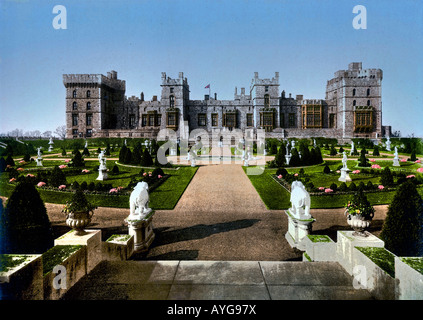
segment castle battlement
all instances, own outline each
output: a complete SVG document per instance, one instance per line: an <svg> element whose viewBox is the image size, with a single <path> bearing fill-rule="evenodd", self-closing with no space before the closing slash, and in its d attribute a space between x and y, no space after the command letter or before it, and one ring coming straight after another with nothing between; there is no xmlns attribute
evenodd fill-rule
<svg viewBox="0 0 423 320"><path fill-rule="evenodd" d="M88 84L100 86L103 85L119 90L125 90L126 85L124 80L117 79L117 72L113 71L109 72L107 77L101 74L63 74L63 82L65 87L72 86L78 86L82 84Z"/></svg>

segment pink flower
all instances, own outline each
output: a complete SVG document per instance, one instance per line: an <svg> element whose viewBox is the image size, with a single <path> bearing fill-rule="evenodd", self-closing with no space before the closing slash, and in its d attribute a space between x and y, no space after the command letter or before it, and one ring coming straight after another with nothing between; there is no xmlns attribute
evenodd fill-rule
<svg viewBox="0 0 423 320"><path fill-rule="evenodd" d="M113 188L109 190L109 193L118 193L118 190L115 188Z"/></svg>
<svg viewBox="0 0 423 320"><path fill-rule="evenodd" d="M147 175L150 177L152 177L152 174Z"/></svg>
<svg viewBox="0 0 423 320"><path fill-rule="evenodd" d="M282 179L282 175L278 175L278 177L277 175L278 179Z"/></svg>
<svg viewBox="0 0 423 320"><path fill-rule="evenodd" d="M415 163L421 163L421 160L416 160Z"/></svg>
<svg viewBox="0 0 423 320"><path fill-rule="evenodd" d="M360 172L360 170L355 170L351 172L354 174L359 174Z"/></svg>
<svg viewBox="0 0 423 320"><path fill-rule="evenodd" d="M326 188L322 187L317 188L321 191L326 190L324 189Z"/></svg>
<svg viewBox="0 0 423 320"><path fill-rule="evenodd" d="M24 169L20 167L21 168L17 168L16 170L22 172L20 171L24 171Z"/></svg>
<svg viewBox="0 0 423 320"><path fill-rule="evenodd" d="M373 159L370 159L371 162L375 162L377 160Z"/></svg>
<svg viewBox="0 0 423 320"><path fill-rule="evenodd" d="M375 164L370 167L373 169L381 169L380 165Z"/></svg>
<svg viewBox="0 0 423 320"><path fill-rule="evenodd" d="M123 186L118 186L120 187L117 187L118 192L119 191L125 188L121 187Z"/></svg>
<svg viewBox="0 0 423 320"><path fill-rule="evenodd" d="M423 173L423 167L420 168L419 169L418 167L417 172L422 173Z"/></svg>
<svg viewBox="0 0 423 320"><path fill-rule="evenodd" d="M41 183L40 181L37 185L38 187L42 187L46 185L46 183L41 181Z"/></svg>
<svg viewBox="0 0 423 320"><path fill-rule="evenodd" d="M91 172L87 169L84 169L83 168L82 173L88 173Z"/></svg>
<svg viewBox="0 0 423 320"><path fill-rule="evenodd" d="M161 178L163 177L160 175L158 175L159 180Z"/></svg>
<svg viewBox="0 0 423 320"><path fill-rule="evenodd" d="M62 169L67 168L67 166L65 165L60 165L59 168Z"/></svg>
<svg viewBox="0 0 423 320"><path fill-rule="evenodd" d="M408 161L404 158L403 158L399 161L401 162L405 162Z"/></svg>
<svg viewBox="0 0 423 320"><path fill-rule="evenodd" d="M409 175L407 176L405 177L407 178L415 178L415 175Z"/></svg>
<svg viewBox="0 0 423 320"><path fill-rule="evenodd" d="M66 163L68 163L72 160L68 159L65 159L64 162Z"/></svg>
<svg viewBox="0 0 423 320"><path fill-rule="evenodd" d="M340 170L336 170L336 173L340 173L341 171Z"/></svg>
<svg viewBox="0 0 423 320"><path fill-rule="evenodd" d="M325 188L325 193L329 193L333 192L333 190L329 188L327 188L326 190Z"/></svg>
<svg viewBox="0 0 423 320"><path fill-rule="evenodd" d="M23 160L19 161L20 164L24 164L27 163Z"/></svg>
<svg viewBox="0 0 423 320"><path fill-rule="evenodd" d="M11 178L9 181L10 183L16 181L16 179L15 178Z"/></svg>
<svg viewBox="0 0 423 320"><path fill-rule="evenodd" d="M298 173L295 173L294 176L298 176Z"/></svg>
<svg viewBox="0 0 423 320"><path fill-rule="evenodd" d="M147 173L145 172L144 171L143 176L147 176Z"/></svg>
<svg viewBox="0 0 423 320"><path fill-rule="evenodd" d="M384 186L383 185L379 185L378 188L378 189L383 190L384 188Z"/></svg>
<svg viewBox="0 0 423 320"><path fill-rule="evenodd" d="M27 177L34 178L32 177L36 177L32 174L27 174Z"/></svg>
<svg viewBox="0 0 423 320"><path fill-rule="evenodd" d="M60 190L62 190L66 189L66 185L61 185L57 188Z"/></svg>

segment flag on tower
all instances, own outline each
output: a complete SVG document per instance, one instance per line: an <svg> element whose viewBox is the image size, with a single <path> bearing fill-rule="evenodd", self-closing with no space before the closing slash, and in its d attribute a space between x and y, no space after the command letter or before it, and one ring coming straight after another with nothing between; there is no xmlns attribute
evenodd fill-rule
<svg viewBox="0 0 423 320"><path fill-rule="evenodd" d="M209 88L210 90L210 84L208 84L205 88L205 89Z"/></svg>

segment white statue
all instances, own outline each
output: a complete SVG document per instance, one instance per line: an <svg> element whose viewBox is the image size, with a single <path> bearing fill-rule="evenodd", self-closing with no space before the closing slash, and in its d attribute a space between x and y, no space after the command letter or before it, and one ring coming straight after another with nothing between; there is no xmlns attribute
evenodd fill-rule
<svg viewBox="0 0 423 320"><path fill-rule="evenodd" d="M347 159L348 161L345 150L343 153L342 163L343 165L343 169L348 169L347 166Z"/></svg>
<svg viewBox="0 0 423 320"><path fill-rule="evenodd" d="M309 193L306 190L304 186L301 181L294 181L291 186L291 195L290 199L292 206L289 211L295 218L300 219L310 219L311 217L310 210L310 206L311 202Z"/></svg>
<svg viewBox="0 0 423 320"><path fill-rule="evenodd" d="M85 140L85 144L84 148L88 148L88 144L87 140Z"/></svg>
<svg viewBox="0 0 423 320"><path fill-rule="evenodd" d="M391 143L389 135L387 138L386 145L386 149L387 151L391 151Z"/></svg>
<svg viewBox="0 0 423 320"><path fill-rule="evenodd" d="M100 163L100 167L98 168L102 170L106 169L106 159L104 155L104 150L102 150L98 156L99 161Z"/></svg>
<svg viewBox="0 0 423 320"><path fill-rule="evenodd" d="M355 141L352 141L351 146L350 156L351 154L352 156L355 151L354 142Z"/></svg>
<svg viewBox="0 0 423 320"><path fill-rule="evenodd" d="M41 151L42 147L38 147L37 150L38 159L39 158L41 158Z"/></svg>
<svg viewBox="0 0 423 320"><path fill-rule="evenodd" d="M313 139L313 147L316 148L317 146L316 141L317 140Z"/></svg>
<svg viewBox="0 0 423 320"><path fill-rule="evenodd" d="M291 143L291 149L295 147L295 140L292 140Z"/></svg>
<svg viewBox="0 0 423 320"><path fill-rule="evenodd" d="M130 196L129 203L130 201L130 214L127 220L139 220L144 218L153 210L148 207L149 200L148 185L146 182L142 181L137 183Z"/></svg>
<svg viewBox="0 0 423 320"><path fill-rule="evenodd" d="M398 151L397 146L395 146L394 157L396 159L398 159Z"/></svg>

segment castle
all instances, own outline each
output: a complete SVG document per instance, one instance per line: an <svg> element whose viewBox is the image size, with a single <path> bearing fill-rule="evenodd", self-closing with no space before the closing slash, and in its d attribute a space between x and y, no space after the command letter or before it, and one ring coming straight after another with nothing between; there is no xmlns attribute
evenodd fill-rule
<svg viewBox="0 0 423 320"><path fill-rule="evenodd" d="M171 78L162 71L160 100L155 96L149 101L145 100L143 92L139 97L125 97L125 81L118 79L116 71L107 72L107 76L100 74L63 74L63 81L66 88L66 112L67 138L90 137L129 137L156 138L161 129L173 129L179 137L187 137L192 130L199 129L205 130L211 135L226 131L231 131L235 128L255 133L259 129L264 129L267 137L283 138L328 137L348 141L352 138L362 138L377 139L390 134L390 127L382 125L382 111L381 88L383 73L381 69L363 69L361 62L349 63L348 69L335 72L334 77L327 82L325 99L304 99L302 95L298 95L294 98L279 89L279 72L275 72L274 78L262 78L255 72L249 90L235 88L234 100L219 100L216 96L205 95L204 100L191 100L188 79L180 72L178 78Z"/></svg>

